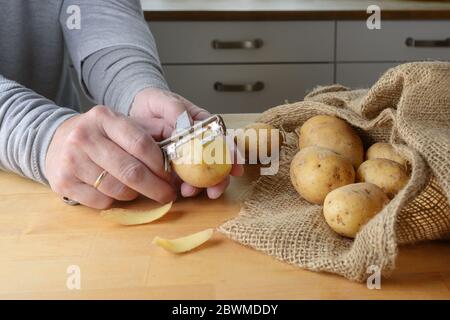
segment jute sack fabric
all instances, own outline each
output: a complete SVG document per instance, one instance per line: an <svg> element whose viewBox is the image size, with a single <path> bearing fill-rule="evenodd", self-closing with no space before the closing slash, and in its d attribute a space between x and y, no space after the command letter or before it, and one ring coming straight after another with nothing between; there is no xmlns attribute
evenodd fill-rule
<svg viewBox="0 0 450 320"><path fill-rule="evenodd" d="M355 281L364 281L370 275L368 267L377 266L386 277L394 268L398 245L427 240L450 238L450 63L436 62L422 62L401 65L387 71L370 90L351 90L339 85L317 88L301 102L276 107L264 112L258 121L268 123L286 132L286 142L281 151L278 174L270 176L261 176L249 189L245 196L238 216L219 227L220 231L234 240L291 264L312 270L335 273ZM375 142L391 142L401 154L409 160L411 167L411 178L405 188L378 214L365 225L354 240L339 236L328 227L322 213L322 206L310 204L301 198L291 185L289 174L290 161L298 150L295 130L311 117L320 114L334 115L349 122L362 138L366 148Z"/></svg>

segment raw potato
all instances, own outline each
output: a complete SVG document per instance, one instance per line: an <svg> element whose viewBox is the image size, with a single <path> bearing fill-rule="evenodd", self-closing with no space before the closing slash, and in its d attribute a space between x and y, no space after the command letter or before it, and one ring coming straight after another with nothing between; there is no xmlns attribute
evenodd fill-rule
<svg viewBox="0 0 450 320"><path fill-rule="evenodd" d="M291 163L290 170L291 181L296 190L303 198L312 203L318 204L322 204L327 194L331 191L342 186L349 184L354 183L355 175L354 169L351 162L346 158L330 150L314 146L303 149L296 154Z"/></svg>
<svg viewBox="0 0 450 320"><path fill-rule="evenodd" d="M266 155L270 158L272 149L272 130L277 130L272 126L265 123L260 123L256 122L248 125L244 127L241 135L235 137L235 141L238 148L242 155L245 156L246 162L252 159L259 160L260 146L264 146ZM283 137L280 131L277 136L278 142L278 151L283 141ZM255 156L251 158L248 156L253 153ZM254 138L252 137L256 137L255 141L249 141ZM250 133L254 129L254 134Z"/></svg>
<svg viewBox="0 0 450 320"><path fill-rule="evenodd" d="M173 253L182 253L187 252L201 245L210 239L213 234L213 229L211 228L191 235L172 240L165 239L158 237L154 237L153 243Z"/></svg>
<svg viewBox="0 0 450 320"><path fill-rule="evenodd" d="M306 147L315 145L321 147L329 149L349 159L356 169L363 161L364 157L364 151L362 142L360 138L349 124L343 120L332 116L324 115L319 115L309 119L300 127L299 148L302 149Z"/></svg>
<svg viewBox="0 0 450 320"><path fill-rule="evenodd" d="M373 184L369 183L357 183L344 186L329 193L325 199L323 210L325 220L332 229L339 234L353 239L363 226L374 216L383 209L383 208L389 201L388 197L380 188Z"/></svg>
<svg viewBox="0 0 450 320"><path fill-rule="evenodd" d="M366 160L376 159L377 158L386 159L397 162L406 168L408 163L406 159L404 158L399 154L398 154L392 145L388 143L376 143L369 147L369 148L366 153Z"/></svg>
<svg viewBox="0 0 450 320"><path fill-rule="evenodd" d="M128 225L126 226L135 225L146 224L154 221L162 217L169 212L172 206L172 202L171 202L163 206L153 209L145 211L140 211L124 209L115 208L107 210L102 211L101 216L109 220L113 221L122 225Z"/></svg>
<svg viewBox="0 0 450 320"><path fill-rule="evenodd" d="M182 180L195 187L202 188L206 188L211 187L223 181L230 173L232 166L230 150L226 142L226 138L221 136L216 138L212 141L204 145L201 144L200 139L193 139L192 141L181 146L179 155L180 157L172 161L172 166L174 170Z"/></svg>
<svg viewBox="0 0 450 320"><path fill-rule="evenodd" d="M372 159L364 162L357 170L357 181L373 183L379 187L392 199L407 183L409 179L408 175L404 167L398 163L387 159Z"/></svg>

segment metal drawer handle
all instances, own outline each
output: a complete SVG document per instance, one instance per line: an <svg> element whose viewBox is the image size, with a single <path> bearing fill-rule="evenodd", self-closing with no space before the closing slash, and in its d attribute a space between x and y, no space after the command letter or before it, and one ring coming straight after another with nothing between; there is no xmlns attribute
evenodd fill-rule
<svg viewBox="0 0 450 320"><path fill-rule="evenodd" d="M412 38L407 38L405 44L409 47L450 47L450 38L448 38L444 40L416 40Z"/></svg>
<svg viewBox="0 0 450 320"><path fill-rule="evenodd" d="M262 47L263 45L263 40L259 39L253 39L255 40L234 41L227 41L213 40L212 43L212 47L215 49L258 49Z"/></svg>
<svg viewBox="0 0 450 320"><path fill-rule="evenodd" d="M219 92L255 92L262 91L264 88L264 83L260 81L257 81L257 82L249 84L226 84L219 82L214 83L214 89Z"/></svg>

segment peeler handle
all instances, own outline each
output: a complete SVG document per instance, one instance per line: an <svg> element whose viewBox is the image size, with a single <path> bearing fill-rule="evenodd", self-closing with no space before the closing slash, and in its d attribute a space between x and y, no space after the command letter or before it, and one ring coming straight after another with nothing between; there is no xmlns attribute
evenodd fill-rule
<svg viewBox="0 0 450 320"><path fill-rule="evenodd" d="M164 168L165 172L170 172L171 170L170 161L166 152L165 151L161 152L163 153L164 163Z"/></svg>

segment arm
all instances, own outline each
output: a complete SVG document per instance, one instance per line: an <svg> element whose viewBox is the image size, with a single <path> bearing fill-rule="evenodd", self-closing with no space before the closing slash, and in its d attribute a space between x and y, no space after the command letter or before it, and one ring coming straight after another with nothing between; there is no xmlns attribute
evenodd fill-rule
<svg viewBox="0 0 450 320"><path fill-rule="evenodd" d="M127 115L136 94L146 88L150 87L168 90L162 71L153 37L143 17L141 8L138 0L66 0L63 6L60 19L67 45L73 62L83 88L97 103L106 105L117 111ZM67 16L66 11L69 5L76 5L80 6L81 26L80 30L69 30L66 25Z"/></svg>
<svg viewBox="0 0 450 320"><path fill-rule="evenodd" d="M13 81L7 79L0 75L0 169L14 172L42 183L48 183L44 174L46 153L49 145L54 133L59 125L64 121L77 114L74 110L57 106L49 100L24 87Z"/></svg>
<svg viewBox="0 0 450 320"><path fill-rule="evenodd" d="M103 104L123 114L132 116L155 140L161 140L170 136L174 128L178 115L187 110L194 120L201 120L208 116L208 112L194 105L185 99L168 91L167 85L164 79L155 44L142 13L139 0L65 0L61 14L61 23L68 48L82 85L90 96L99 104ZM81 21L81 28L77 30L69 30L66 25L66 10L69 5L78 5L80 9ZM229 179L225 179L221 184L208 189L208 194L213 198L217 198L227 186ZM183 196L193 196L201 191L185 184L181 188ZM231 175L242 175L242 166L235 165Z"/></svg>

